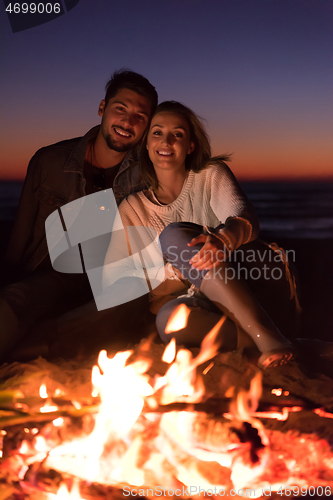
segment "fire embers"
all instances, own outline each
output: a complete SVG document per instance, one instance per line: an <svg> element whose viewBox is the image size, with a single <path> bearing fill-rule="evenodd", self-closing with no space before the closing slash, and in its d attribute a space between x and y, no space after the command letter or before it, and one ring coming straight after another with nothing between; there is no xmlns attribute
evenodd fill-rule
<svg viewBox="0 0 333 500"><path fill-rule="evenodd" d="M61 394L55 384L50 390L47 384L26 397L22 391L2 412L7 415L3 449L4 457L0 469L0 483L2 498L6 500L22 500L25 495L42 500L91 500L95 498L124 497L120 492L124 486L150 488L163 487L173 489L194 486L207 490L214 489L228 491L232 489L255 488L257 492L269 486L275 491L284 486L333 485L333 453L328 443L313 436L267 430L267 421L288 419L289 411L302 410L297 401L291 401L288 410L285 389L270 389L271 401L260 401L262 390L261 373L253 366L237 371L238 380L226 387L226 375L232 371L229 364L219 358L217 340L218 324L204 340L199 350L177 349L173 339L165 350L145 339L134 351L119 352L111 356L102 350L92 373L92 394L73 393L70 387L63 385ZM222 386L226 389L215 397L207 391L207 379L212 380L212 372L216 386ZM76 379L73 371L71 379Z"/></svg>

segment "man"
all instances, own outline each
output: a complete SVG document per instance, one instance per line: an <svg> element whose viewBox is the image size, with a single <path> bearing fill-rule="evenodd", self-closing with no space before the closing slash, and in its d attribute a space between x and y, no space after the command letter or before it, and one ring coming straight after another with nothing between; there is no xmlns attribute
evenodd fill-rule
<svg viewBox="0 0 333 500"><path fill-rule="evenodd" d="M139 174L137 148L148 125L150 118L157 104L157 94L155 89L145 77L130 71L119 71L114 73L106 86L105 98L100 102L98 113L101 118L101 125L93 128L83 137L68 140L40 149L30 161L19 206L18 213L8 248L6 259L9 264L21 271L24 279L3 289L0 300L0 355L7 350L33 325L41 319L70 310L89 301L92 297L86 275L61 274L53 270L48 253L45 231L45 221L49 215L60 207L78 198L112 187L117 203L130 193L142 190L145 186L142 182Z"/></svg>

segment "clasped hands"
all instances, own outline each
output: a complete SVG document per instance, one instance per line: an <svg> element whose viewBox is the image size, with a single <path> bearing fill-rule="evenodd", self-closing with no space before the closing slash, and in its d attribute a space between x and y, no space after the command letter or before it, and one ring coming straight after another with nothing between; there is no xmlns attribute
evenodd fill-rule
<svg viewBox="0 0 333 500"><path fill-rule="evenodd" d="M200 243L205 243L202 247L198 252L189 262L192 265L190 266L199 270L209 270L214 268L218 266L222 263L227 260L229 253L227 248L223 242L218 238L214 235L210 234L202 234L192 239L188 246L194 246Z"/></svg>

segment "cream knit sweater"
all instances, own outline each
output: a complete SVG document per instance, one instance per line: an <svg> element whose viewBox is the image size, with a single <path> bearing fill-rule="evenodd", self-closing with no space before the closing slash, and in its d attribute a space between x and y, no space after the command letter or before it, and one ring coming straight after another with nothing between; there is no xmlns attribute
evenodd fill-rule
<svg viewBox="0 0 333 500"><path fill-rule="evenodd" d="M229 253L243 244L256 238L259 230L258 220L252 206L240 188L233 174L225 163L221 162L210 166L198 173L190 171L178 198L168 205L157 205L146 196L153 194L142 192L136 193L123 200L119 207L120 219L116 220L103 271L103 287L107 288L122 277L136 276L146 280L147 274L142 268L142 260L138 259L139 254L151 244L149 255L153 262L150 266L149 277L159 279L161 271L161 262L157 236L172 222L191 222L211 228L215 228L222 223L226 225L215 234L225 243ZM151 292L152 312L156 313L163 304L177 295L190 285L173 267L167 264L162 270L165 274L163 282L156 288L149 286ZM141 234L129 235L129 226L146 226L140 228ZM154 257L152 251L153 246L157 250ZM132 254L135 260L126 258ZM114 231L121 229L123 224L125 231ZM155 267L155 274L150 271ZM147 262L147 256L143 259Z"/></svg>

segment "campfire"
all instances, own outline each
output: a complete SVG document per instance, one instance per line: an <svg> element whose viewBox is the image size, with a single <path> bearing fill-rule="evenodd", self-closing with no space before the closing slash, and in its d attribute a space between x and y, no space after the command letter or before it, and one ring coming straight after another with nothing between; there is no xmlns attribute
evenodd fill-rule
<svg viewBox="0 0 333 500"><path fill-rule="evenodd" d="M29 375L10 377L0 391L1 454L0 479L0 500L84 500L133 496L205 497L212 496L256 497L265 496L329 496L333 491L332 413L322 405L292 394L284 371L281 386L263 384L261 371L251 364L245 364L243 373L224 363L227 355L220 355L217 334L221 326L219 322L203 341L200 350L194 352L178 347L172 339L165 349L146 338L134 349L108 355L105 350L100 352L97 365L92 368L90 383L87 379L87 368L72 369L65 385L61 384L50 370L51 365L40 360ZM186 323L188 312L181 307L169 325L169 333L182 329ZM294 421L310 421L322 430L316 434L313 427L307 432L297 429ZM64 378L65 370L59 371Z"/></svg>

